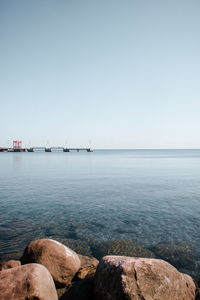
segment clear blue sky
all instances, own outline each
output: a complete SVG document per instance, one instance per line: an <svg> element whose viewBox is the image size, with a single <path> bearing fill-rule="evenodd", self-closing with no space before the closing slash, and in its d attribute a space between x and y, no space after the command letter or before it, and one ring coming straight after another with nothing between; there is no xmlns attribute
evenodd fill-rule
<svg viewBox="0 0 200 300"><path fill-rule="evenodd" d="M14 139L22 139L25 145L63 145L67 142L68 146L86 146L90 144L96 148L200 148L200 0L194 0L58 0L0 0L0 146L6 145Z"/></svg>

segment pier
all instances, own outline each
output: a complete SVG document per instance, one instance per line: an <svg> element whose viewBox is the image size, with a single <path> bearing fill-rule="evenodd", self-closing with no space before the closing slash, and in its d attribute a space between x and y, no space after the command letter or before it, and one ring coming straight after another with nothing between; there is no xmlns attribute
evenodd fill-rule
<svg viewBox="0 0 200 300"><path fill-rule="evenodd" d="M91 148L72 148L56 147L52 147L48 148L44 147L40 147L24 148L19 149L7 148L1 148L0 146L0 152L55 152L53 151L60 152L69 152L74 151L78 152L82 151L91 152L95 151Z"/></svg>
<svg viewBox="0 0 200 300"><path fill-rule="evenodd" d="M69 152L73 151L80 152L80 151L93 152L93 149L91 148L75 148L57 147L39 147L23 148L22 146L22 142L20 141L13 141L13 148L0 147L0 152L55 152L53 151L60 152Z"/></svg>

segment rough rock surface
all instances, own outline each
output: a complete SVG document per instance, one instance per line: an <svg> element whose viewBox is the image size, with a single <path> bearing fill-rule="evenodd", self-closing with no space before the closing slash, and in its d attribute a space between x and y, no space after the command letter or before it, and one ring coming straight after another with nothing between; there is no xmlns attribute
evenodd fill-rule
<svg viewBox="0 0 200 300"><path fill-rule="evenodd" d="M72 250L60 243L56 241L48 239L40 239L42 240L37 240L31 243L25 250L23 255L21 259L22 264L33 263L38 263L44 265L48 269L52 276L57 286L62 285L69 285L74 276L79 269L81 265L80 260L77 254Z"/></svg>
<svg viewBox="0 0 200 300"><path fill-rule="evenodd" d="M76 275L76 279L85 279L83 278L93 277L96 271L97 267L99 263L99 262L96 258L80 255L78 255L80 259L81 263L81 266L77 274Z"/></svg>
<svg viewBox="0 0 200 300"><path fill-rule="evenodd" d="M163 260L127 257L121 256L105 256L100 262L95 277L95 300L121 300L125 299L138 300L195 300L195 293L196 287L191 277L179 272L171 265Z"/></svg>
<svg viewBox="0 0 200 300"><path fill-rule="evenodd" d="M21 265L21 262L19 261L14 260L10 260L10 261L0 263L0 271L6 270L12 268L17 267Z"/></svg>
<svg viewBox="0 0 200 300"><path fill-rule="evenodd" d="M0 273L0 300L20 300L24 299L28 300L57 300L58 298L55 287L52 277L47 269L43 266L39 264L30 264L21 266L2 271Z"/></svg>

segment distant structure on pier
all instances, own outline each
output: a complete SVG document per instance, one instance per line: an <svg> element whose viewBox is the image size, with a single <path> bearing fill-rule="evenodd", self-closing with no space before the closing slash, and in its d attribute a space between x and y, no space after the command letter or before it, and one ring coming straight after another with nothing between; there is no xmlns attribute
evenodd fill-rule
<svg viewBox="0 0 200 300"><path fill-rule="evenodd" d="M93 149L91 148L74 148L56 147L36 147L26 148L22 148L22 141L18 141L17 140L13 141L13 148L6 148L0 147L0 152L36 152L43 151L45 152L60 151L64 152L77 151L77 152L82 151L93 152Z"/></svg>
<svg viewBox="0 0 200 300"><path fill-rule="evenodd" d="M16 150L17 149L18 150L22 149L22 141L13 141L13 149Z"/></svg>

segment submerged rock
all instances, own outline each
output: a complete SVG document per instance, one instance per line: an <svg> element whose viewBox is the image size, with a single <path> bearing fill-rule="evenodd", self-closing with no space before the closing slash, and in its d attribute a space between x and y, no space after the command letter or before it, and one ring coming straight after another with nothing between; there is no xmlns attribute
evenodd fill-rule
<svg viewBox="0 0 200 300"><path fill-rule="evenodd" d="M92 252L90 246L87 241L70 239L62 238L57 238L56 236L55 240L60 242L74 251L79 254L87 256L92 257Z"/></svg>
<svg viewBox="0 0 200 300"><path fill-rule="evenodd" d="M175 268L165 261L156 259L136 258L120 256L105 256L100 262L95 277L95 285L94 289L95 293L95 300L124 300L128 299L137 300L151 299L166 300L195 300L195 295L196 287L191 277L182 273L178 272Z"/></svg>
<svg viewBox="0 0 200 300"><path fill-rule="evenodd" d="M30 264L21 266L6 270L0 272L0 294L1 300L18 300L27 299L34 300L32 299L43 300L57 300L58 298L55 287L52 277L47 269L43 266L39 264Z"/></svg>
<svg viewBox="0 0 200 300"><path fill-rule="evenodd" d="M1 240L0 245L0 251L3 255L6 253L14 253L19 252L23 253L23 251L27 244L28 244L33 240L42 238L44 236L39 227L40 226L37 226L33 223L28 221L22 220L14 220L4 224L1 226L0 231ZM2 248L1 246L1 242L3 243Z"/></svg>
<svg viewBox="0 0 200 300"><path fill-rule="evenodd" d="M12 268L17 267L21 265L21 262L17 260L18 261L14 260L8 260L10 261L0 263L0 271L5 270Z"/></svg>
<svg viewBox="0 0 200 300"><path fill-rule="evenodd" d="M3 262L11 260L20 260L21 257L23 252L19 253L21 252L17 253L11 253L3 254L0 259L2 263Z"/></svg>
<svg viewBox="0 0 200 300"><path fill-rule="evenodd" d="M189 269L187 270L195 269L195 252L193 248L188 245L178 244L174 244L171 243L167 244L159 244L155 246L154 246L153 250L157 257L161 258L167 261L177 268L180 269Z"/></svg>
<svg viewBox="0 0 200 300"><path fill-rule="evenodd" d="M54 240L46 239L40 239L42 240L37 240L31 243L25 250L23 255L21 259L22 264L33 263L38 263L44 265L48 269L52 276L57 286L62 285L70 285L71 281L79 269L81 265L80 260L77 254L72 250L60 243Z"/></svg>
<svg viewBox="0 0 200 300"><path fill-rule="evenodd" d="M91 248L93 252L93 256L99 259L106 255L120 255L132 257L136 257L153 258L155 257L154 253L131 240L112 240L114 241L101 242L97 241L92 243Z"/></svg>

